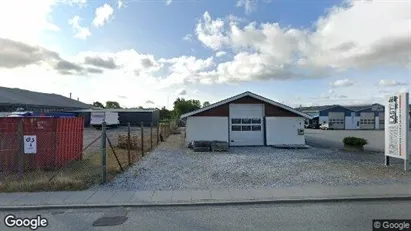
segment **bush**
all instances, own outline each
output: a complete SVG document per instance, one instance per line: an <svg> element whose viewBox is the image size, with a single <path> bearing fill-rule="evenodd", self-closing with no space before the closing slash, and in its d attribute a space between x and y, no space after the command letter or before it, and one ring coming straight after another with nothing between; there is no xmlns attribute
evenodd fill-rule
<svg viewBox="0 0 411 231"><path fill-rule="evenodd" d="M368 142L366 139L355 137L345 137L343 140L344 145L359 146L363 146L369 143Z"/></svg>

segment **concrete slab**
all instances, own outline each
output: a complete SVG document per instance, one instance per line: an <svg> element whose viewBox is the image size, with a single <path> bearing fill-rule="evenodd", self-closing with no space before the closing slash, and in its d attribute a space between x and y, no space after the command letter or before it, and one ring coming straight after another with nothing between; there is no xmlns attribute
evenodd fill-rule
<svg viewBox="0 0 411 231"><path fill-rule="evenodd" d="M272 195L266 190L268 189L260 188L258 189L250 189L248 190L250 194L253 199L268 199L272 197Z"/></svg>
<svg viewBox="0 0 411 231"><path fill-rule="evenodd" d="M64 202L66 204L77 204L86 203L86 201L97 191L77 191L79 192L75 192L68 197Z"/></svg>
<svg viewBox="0 0 411 231"><path fill-rule="evenodd" d="M39 205L44 204L44 201L48 199L47 198L51 196L53 192L31 192L33 193L29 193L22 197L12 202L12 205Z"/></svg>
<svg viewBox="0 0 411 231"><path fill-rule="evenodd" d="M69 191L62 191L60 192L53 192L44 202L44 204L50 204L48 205L59 204L65 204L65 200L75 192Z"/></svg>
<svg viewBox="0 0 411 231"><path fill-rule="evenodd" d="M229 188L228 190L233 200L242 199L240 200L248 199L254 199L251 195L249 191L245 189L237 189Z"/></svg>
<svg viewBox="0 0 411 231"><path fill-rule="evenodd" d="M172 200L173 202L186 201L191 201L191 197L192 195L190 190L187 190L183 191L174 191L172 196Z"/></svg>
<svg viewBox="0 0 411 231"><path fill-rule="evenodd" d="M87 203L98 204L102 204L105 203L114 195L115 191L97 191L96 193L92 194L90 198L85 202Z"/></svg>
<svg viewBox="0 0 411 231"><path fill-rule="evenodd" d="M223 201L231 200L232 198L229 191L227 190L229 189L212 189L211 191L211 195L213 200L225 200Z"/></svg>
<svg viewBox="0 0 411 231"><path fill-rule="evenodd" d="M130 201L131 202L148 202L146 203L150 202L152 197L154 193L154 191L139 191L135 192Z"/></svg>
<svg viewBox="0 0 411 231"><path fill-rule="evenodd" d="M192 191L191 192L191 200L193 201L206 200L210 200L212 199L211 192L210 190L194 190Z"/></svg>
<svg viewBox="0 0 411 231"><path fill-rule="evenodd" d="M171 202L172 200L173 191L155 191L151 199L151 202Z"/></svg>
<svg viewBox="0 0 411 231"><path fill-rule="evenodd" d="M9 205L14 201L18 199L27 195L29 193L23 192L18 192L14 193L0 193L0 206L3 205Z"/></svg>
<svg viewBox="0 0 411 231"><path fill-rule="evenodd" d="M111 202L117 203L122 202L126 202L124 203L130 202L135 193L134 191L117 191L106 201Z"/></svg>

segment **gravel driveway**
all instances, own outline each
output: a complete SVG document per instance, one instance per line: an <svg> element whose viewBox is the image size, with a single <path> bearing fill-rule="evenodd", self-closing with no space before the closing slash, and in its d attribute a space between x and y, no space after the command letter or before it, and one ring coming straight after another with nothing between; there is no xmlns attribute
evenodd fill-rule
<svg viewBox="0 0 411 231"><path fill-rule="evenodd" d="M230 153L196 153L183 147L183 140L181 135L172 135L166 142L161 144L141 162L134 166L111 182L99 187L103 190L179 190L231 188L289 187L293 186L314 185L342 186L351 185L372 184L411 183L411 172L404 172L402 162L397 160L392 160L393 166L388 167L384 166L384 158L382 153L351 153L326 149L316 148L295 150L277 149L270 147L240 147L230 148Z"/></svg>

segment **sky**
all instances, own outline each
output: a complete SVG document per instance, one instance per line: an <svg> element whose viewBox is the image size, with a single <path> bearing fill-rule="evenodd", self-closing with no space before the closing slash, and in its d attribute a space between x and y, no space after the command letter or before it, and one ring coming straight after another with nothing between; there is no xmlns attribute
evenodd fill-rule
<svg viewBox="0 0 411 231"><path fill-rule="evenodd" d="M73 96L86 103L116 101L123 107L163 107L172 108L174 100L178 97L214 102L248 91L294 107L333 104L358 104L381 103L387 95L410 91L411 84L411 0L344 0L309 0L305 1L287 0L132 0L1 0L0 5L0 86Z"/></svg>

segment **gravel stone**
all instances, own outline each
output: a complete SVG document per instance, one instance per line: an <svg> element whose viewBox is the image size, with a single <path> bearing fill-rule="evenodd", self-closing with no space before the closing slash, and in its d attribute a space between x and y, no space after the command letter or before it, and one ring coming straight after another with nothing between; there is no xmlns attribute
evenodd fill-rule
<svg viewBox="0 0 411 231"><path fill-rule="evenodd" d="M278 149L271 147L230 147L229 151L221 153L211 152L196 152L184 146L183 135L172 135L139 163L132 167L112 181L102 186L98 186L100 190L194 190L228 188L236 188L240 189L251 188L296 187L314 185L339 186L402 183L411 184L411 172L403 171L403 161L396 159L391 159L392 166L386 167L384 163L384 153L354 153L320 148L300 149Z"/></svg>

